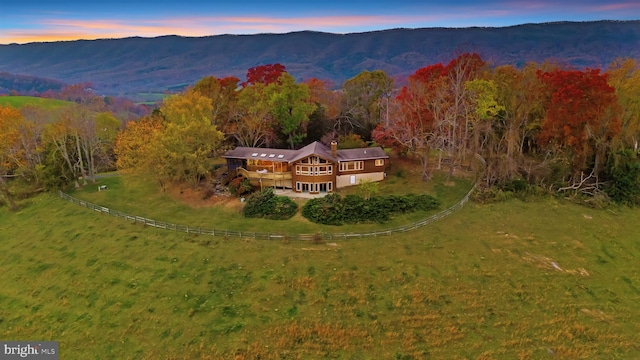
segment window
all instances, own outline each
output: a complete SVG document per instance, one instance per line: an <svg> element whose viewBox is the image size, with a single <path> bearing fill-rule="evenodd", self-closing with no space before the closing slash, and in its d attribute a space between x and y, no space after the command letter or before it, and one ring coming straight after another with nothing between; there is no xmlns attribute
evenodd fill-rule
<svg viewBox="0 0 640 360"><path fill-rule="evenodd" d="M296 182L296 191L301 191L301 184L300 182Z"/></svg>
<svg viewBox="0 0 640 360"><path fill-rule="evenodd" d="M375 162L375 166L384 166L384 159L376 159Z"/></svg>
<svg viewBox="0 0 640 360"><path fill-rule="evenodd" d="M332 175L332 166L330 165L326 166L322 166L316 167L315 174L318 175Z"/></svg>
<svg viewBox="0 0 640 360"><path fill-rule="evenodd" d="M340 165L340 171L353 171L362 170L364 167L364 162L362 161L351 161L349 162L341 162Z"/></svg>
<svg viewBox="0 0 640 360"><path fill-rule="evenodd" d="M332 192L333 188L333 182L328 182L327 185L327 190L328 192Z"/></svg>
<svg viewBox="0 0 640 360"><path fill-rule="evenodd" d="M299 175L311 175L312 168L311 166L297 165L296 168L296 174Z"/></svg>
<svg viewBox="0 0 640 360"><path fill-rule="evenodd" d="M296 175L306 175L308 176L313 175L317 176L320 175L332 175L332 165L322 166L296 165Z"/></svg>

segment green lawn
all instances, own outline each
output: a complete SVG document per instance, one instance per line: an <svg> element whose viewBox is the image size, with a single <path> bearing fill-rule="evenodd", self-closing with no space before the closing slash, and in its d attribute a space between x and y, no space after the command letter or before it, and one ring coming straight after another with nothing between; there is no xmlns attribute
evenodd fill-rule
<svg viewBox="0 0 640 360"><path fill-rule="evenodd" d="M423 219L456 203L469 191L472 185L472 179L457 178L453 186L444 186L445 175L437 174L431 182L415 181L415 177L409 171L399 176L392 172L385 181L380 183L379 194L398 193L428 193L442 201L440 208L429 212L420 211L399 216L384 224L363 224L336 226L313 224L301 216L300 212L288 221L277 221L262 219L247 219L242 216L240 199L234 198L225 206L202 208L193 208L161 190L157 183L130 176L100 178L97 185L87 186L79 190L68 190L72 196L118 211L155 220L196 227L223 230L287 234L312 234L322 232L340 233L347 232L366 232L383 230L412 223ZM357 187L344 188L343 194L357 192ZM107 191L96 191L99 183L109 186ZM301 208L307 200L296 200Z"/></svg>
<svg viewBox="0 0 640 360"><path fill-rule="evenodd" d="M74 104L71 102L60 100L27 96L0 96L0 105L6 106L8 105L18 109L27 106L34 106L40 108L49 109L53 109L66 106Z"/></svg>
<svg viewBox="0 0 640 360"><path fill-rule="evenodd" d="M320 244L235 240L189 235L148 228L94 212L46 194L30 199L20 211L11 213L0 207L0 275L0 339L58 340L63 359L336 359L546 359L640 359L638 339L640 332L640 287L638 209L593 210L549 198L526 203L517 200L487 205L470 204L442 221L403 236ZM184 209L171 202L158 211L179 219ZM137 202L133 192L128 202Z"/></svg>

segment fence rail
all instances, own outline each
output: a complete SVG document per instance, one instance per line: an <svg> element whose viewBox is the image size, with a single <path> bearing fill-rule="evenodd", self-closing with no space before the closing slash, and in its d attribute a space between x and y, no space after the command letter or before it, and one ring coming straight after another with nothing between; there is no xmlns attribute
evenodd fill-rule
<svg viewBox="0 0 640 360"><path fill-rule="evenodd" d="M384 230L361 233L337 233L293 234L272 233L224 230L189 226L165 222L133 215L114 210L82 200L76 198L59 190L58 195L63 199L86 208L88 208L100 213L124 219L133 223L139 223L143 225L166 230L183 233L233 238L249 238L259 240L280 240L303 241L326 241L356 239L389 236L413 231L440 220L460 209L468 202L471 195L475 190L478 185L480 178L478 177L470 191L466 193L464 197L455 204L444 210L426 218L407 225L392 228ZM484 158L476 156L480 163L485 166Z"/></svg>

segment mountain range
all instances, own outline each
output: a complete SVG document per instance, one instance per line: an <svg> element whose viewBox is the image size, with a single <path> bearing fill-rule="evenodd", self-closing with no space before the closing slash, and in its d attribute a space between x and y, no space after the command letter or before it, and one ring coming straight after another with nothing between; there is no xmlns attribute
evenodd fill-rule
<svg viewBox="0 0 640 360"><path fill-rule="evenodd" d="M165 36L153 38L129 38L0 45L0 72L53 79L70 84L90 81L98 94L132 96L145 92L165 92L188 86L204 76L235 76L243 81L249 68L263 64L280 63L299 81L311 78L331 80L337 88L346 80L365 70L383 70L391 76L402 78L425 66L440 62L445 63L464 52L475 52L492 65L510 64L520 66L528 62L552 61L576 68L604 68L619 56L640 59L640 20L629 21L562 22L499 27L394 29L361 33L339 34L305 31L282 34L222 35L198 37Z"/></svg>

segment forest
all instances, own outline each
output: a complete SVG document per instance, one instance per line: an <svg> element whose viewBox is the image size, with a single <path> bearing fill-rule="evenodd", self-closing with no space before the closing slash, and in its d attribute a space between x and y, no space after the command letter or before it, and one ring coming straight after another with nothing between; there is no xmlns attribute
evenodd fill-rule
<svg viewBox="0 0 640 360"><path fill-rule="evenodd" d="M278 62L249 68L244 82L236 77L204 77L180 93L169 94L155 108L136 104L124 99L96 94L89 83L77 84L47 92L46 96L69 101L69 106L48 109L30 106L18 108L0 104L0 193L4 202L12 209L18 209L16 198L72 184L79 187L95 181L98 172L118 170L156 179L161 187L178 182L196 186L212 173L215 158L234 146L298 148L314 141L329 142L336 139L342 148L372 145L382 146L419 161L423 181L429 181L435 169L452 172L458 167L470 166L470 159L478 153L487 163L478 199L488 201L498 198L506 191L523 191L559 194L595 206L617 203L632 205L640 203L640 69L637 60L629 58L615 60L605 69L578 69L551 62L492 66L475 53L463 53L446 63L431 64L418 69L406 79L394 79L381 70L363 71L337 87L329 81L315 78L299 82Z"/></svg>

